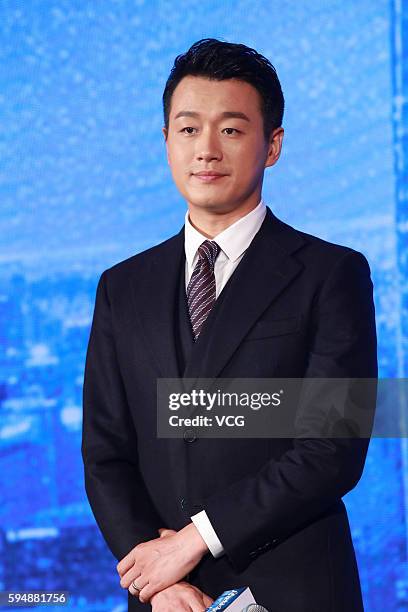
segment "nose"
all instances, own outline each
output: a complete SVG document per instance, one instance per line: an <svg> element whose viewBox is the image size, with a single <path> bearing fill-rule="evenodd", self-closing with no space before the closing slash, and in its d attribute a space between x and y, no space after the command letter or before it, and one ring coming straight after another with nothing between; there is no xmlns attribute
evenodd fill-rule
<svg viewBox="0 0 408 612"><path fill-rule="evenodd" d="M196 141L197 147L196 152L196 156L197 160L211 161L211 160L215 159L219 160L222 159L222 154L220 146L217 138L213 131L209 130L207 132L203 131L199 138Z"/></svg>

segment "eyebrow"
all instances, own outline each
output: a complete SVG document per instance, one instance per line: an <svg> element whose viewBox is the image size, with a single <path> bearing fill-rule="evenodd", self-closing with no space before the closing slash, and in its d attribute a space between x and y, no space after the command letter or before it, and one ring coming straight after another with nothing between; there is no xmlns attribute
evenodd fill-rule
<svg viewBox="0 0 408 612"><path fill-rule="evenodd" d="M242 112L236 111L225 111L219 114L221 118L235 118L242 119L246 121L251 122L248 116ZM193 111L181 111L173 118L176 119L182 117L193 117L200 118L200 113Z"/></svg>

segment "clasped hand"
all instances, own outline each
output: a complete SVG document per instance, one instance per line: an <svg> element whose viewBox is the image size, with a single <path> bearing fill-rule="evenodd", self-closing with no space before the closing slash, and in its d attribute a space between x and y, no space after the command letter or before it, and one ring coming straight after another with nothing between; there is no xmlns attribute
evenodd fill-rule
<svg viewBox="0 0 408 612"><path fill-rule="evenodd" d="M194 524L191 523L179 531L164 529L159 529L160 537L146 542L140 543L127 554L117 565L117 570L121 578L120 585L130 591L132 595L137 595L142 603L147 603L157 593L168 587L177 583L189 573L200 561L204 555L208 552L208 548ZM133 581L140 590L138 594L131 585Z"/></svg>

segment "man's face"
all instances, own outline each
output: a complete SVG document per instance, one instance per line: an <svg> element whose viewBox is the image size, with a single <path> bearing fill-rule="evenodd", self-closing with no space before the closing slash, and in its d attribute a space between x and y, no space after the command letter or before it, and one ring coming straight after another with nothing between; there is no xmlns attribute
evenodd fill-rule
<svg viewBox="0 0 408 612"><path fill-rule="evenodd" d="M248 83L233 79L214 81L201 77L187 76L180 81L172 96L168 132L164 127L168 160L176 186L191 207L222 213L233 211L252 201L254 206L260 201L263 177L265 167L273 165L279 157L283 135L283 128L275 129L268 143L264 140L263 119L260 108L261 99L257 90ZM196 174L205 171L215 171L223 175L217 178L201 177Z"/></svg>

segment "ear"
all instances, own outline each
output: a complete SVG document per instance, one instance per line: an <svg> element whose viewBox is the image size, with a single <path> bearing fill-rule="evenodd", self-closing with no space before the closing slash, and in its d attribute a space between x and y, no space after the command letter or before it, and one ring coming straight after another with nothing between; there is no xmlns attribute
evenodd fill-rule
<svg viewBox="0 0 408 612"><path fill-rule="evenodd" d="M268 153L267 158L265 164L265 168L272 166L277 162L281 154L284 131L283 127L278 127L272 131L269 142L268 147Z"/></svg>
<svg viewBox="0 0 408 612"><path fill-rule="evenodd" d="M168 138L168 131L166 127L163 127L162 130L164 136L166 149L167 159L169 166L170 164L168 148L167 140Z"/></svg>

